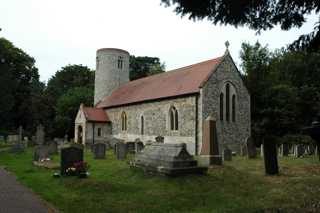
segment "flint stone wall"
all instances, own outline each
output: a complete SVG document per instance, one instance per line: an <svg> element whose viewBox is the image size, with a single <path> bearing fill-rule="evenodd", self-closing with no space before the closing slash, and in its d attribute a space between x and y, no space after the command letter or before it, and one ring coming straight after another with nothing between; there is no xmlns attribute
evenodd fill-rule
<svg viewBox="0 0 320 213"><path fill-rule="evenodd" d="M230 56L226 55L221 63L210 77L206 84L203 87L201 91L202 98L201 117L205 119L210 116L216 119L217 123L218 140L220 147L226 145L233 151L240 152L240 144L244 144L249 136L251 131L250 128L251 123L250 120L250 96L241 78L239 73ZM230 121L226 121L224 115L224 120L220 122L220 93L228 81L236 89L236 121L232 123L231 108L231 97L230 100ZM201 121L198 125L202 125Z"/></svg>
<svg viewBox="0 0 320 213"><path fill-rule="evenodd" d="M190 96L186 97L182 97L174 99L165 100L134 105L120 107L107 109L106 111L112 123L112 134L114 137L122 139L126 141L133 141L138 138L142 141L145 142L149 140L154 141L157 136L164 136L164 143L186 143L188 152L195 154L195 115L196 109L195 105L196 101L195 96ZM177 109L179 118L179 127L177 131L171 131L170 128L169 110L172 105ZM121 131L121 116L122 112L125 112L127 116L127 131ZM144 116L144 134L141 136L141 116Z"/></svg>

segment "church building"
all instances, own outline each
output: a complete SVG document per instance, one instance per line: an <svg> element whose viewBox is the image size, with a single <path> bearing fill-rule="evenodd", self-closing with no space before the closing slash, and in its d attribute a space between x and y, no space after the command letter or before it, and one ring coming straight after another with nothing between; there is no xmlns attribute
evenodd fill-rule
<svg viewBox="0 0 320 213"><path fill-rule="evenodd" d="M203 122L209 117L215 119L217 138L220 146L227 146L235 152L239 152L241 147L250 136L250 95L242 80L239 72L227 48L223 56L162 73L129 82L129 53L124 50L112 48L106 48L97 50L95 80L94 107L88 107L81 105L75 120L75 142L86 144L100 141L105 142L111 137L122 139L126 142L133 141L137 139L145 143L149 141L155 141L155 137L164 136L164 143L186 143L188 151L194 155L198 155L201 150L203 135Z"/></svg>

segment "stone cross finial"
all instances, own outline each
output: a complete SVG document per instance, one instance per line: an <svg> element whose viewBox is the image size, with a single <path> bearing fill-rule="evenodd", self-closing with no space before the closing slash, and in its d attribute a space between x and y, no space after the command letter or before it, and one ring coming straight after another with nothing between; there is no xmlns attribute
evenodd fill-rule
<svg viewBox="0 0 320 213"><path fill-rule="evenodd" d="M230 45L229 41L226 41L225 44L227 51Z"/></svg>

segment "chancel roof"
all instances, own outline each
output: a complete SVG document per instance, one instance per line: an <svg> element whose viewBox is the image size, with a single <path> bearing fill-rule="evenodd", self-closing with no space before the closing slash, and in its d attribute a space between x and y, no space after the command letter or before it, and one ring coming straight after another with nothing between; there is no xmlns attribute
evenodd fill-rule
<svg viewBox="0 0 320 213"><path fill-rule="evenodd" d="M126 83L113 91L111 95L104 98L95 106L98 108L106 108L130 104L147 101L180 96L198 93L202 84L206 81L217 66L221 62L223 57L220 57L188 66L143 78Z"/></svg>

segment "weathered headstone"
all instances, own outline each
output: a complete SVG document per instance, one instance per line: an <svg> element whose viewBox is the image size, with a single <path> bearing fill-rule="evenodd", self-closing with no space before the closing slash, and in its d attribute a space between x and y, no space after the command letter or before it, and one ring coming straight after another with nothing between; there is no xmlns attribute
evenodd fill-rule
<svg viewBox="0 0 320 213"><path fill-rule="evenodd" d="M25 147L23 143L16 143L12 145L11 148L11 152L14 153L20 153L24 151L25 149Z"/></svg>
<svg viewBox="0 0 320 213"><path fill-rule="evenodd" d="M34 150L34 159L32 160L37 161L42 161L40 160L45 159L49 158L49 150L47 146L43 145L39 145L35 147Z"/></svg>
<svg viewBox="0 0 320 213"><path fill-rule="evenodd" d="M119 161L120 160L126 159L127 151L127 145L125 143L119 142L115 144L116 157Z"/></svg>
<svg viewBox="0 0 320 213"><path fill-rule="evenodd" d="M213 118L209 117L204 121L203 126L203 141L201 150L200 155L198 160L199 160L200 165L208 166L211 165L222 165L222 158L219 151L219 146L217 134L216 122Z"/></svg>
<svg viewBox="0 0 320 213"><path fill-rule="evenodd" d="M164 143L164 137L162 136L157 136L156 138L155 136L155 141L158 143Z"/></svg>
<svg viewBox="0 0 320 213"><path fill-rule="evenodd" d="M241 156L247 156L248 154L248 148L246 143L242 143L240 146L240 150L241 148L240 152Z"/></svg>
<svg viewBox="0 0 320 213"><path fill-rule="evenodd" d="M135 153L135 142L128 142L126 143L127 147L127 152L131 153Z"/></svg>
<svg viewBox="0 0 320 213"><path fill-rule="evenodd" d="M36 144L39 145L43 145L45 142L45 135L44 128L41 124L37 126L36 135Z"/></svg>
<svg viewBox="0 0 320 213"><path fill-rule="evenodd" d="M232 150L228 148L225 148L224 151L224 160L227 161L231 161L232 159Z"/></svg>
<svg viewBox="0 0 320 213"><path fill-rule="evenodd" d="M248 153L246 154L248 154L248 158L253 159L251 158L255 158L257 157L257 153L256 146L254 142L250 136L247 140L246 145L247 145L247 149Z"/></svg>
<svg viewBox="0 0 320 213"><path fill-rule="evenodd" d="M48 146L49 153L50 155L53 154L57 154L58 152L58 147L57 142L53 141L50 141L47 146Z"/></svg>
<svg viewBox="0 0 320 213"><path fill-rule="evenodd" d="M62 149L61 150L61 156L60 167L61 175L65 175L67 174L66 171L68 168L73 167L74 163L80 162L83 161L83 146L79 144L72 144Z"/></svg>
<svg viewBox="0 0 320 213"><path fill-rule="evenodd" d="M11 144L14 143L18 142L19 140L19 135L8 135L7 140L7 142Z"/></svg>
<svg viewBox="0 0 320 213"><path fill-rule="evenodd" d="M96 159L105 159L106 155L106 144L102 143L96 143L92 145L92 152L95 160Z"/></svg>
<svg viewBox="0 0 320 213"><path fill-rule="evenodd" d="M149 145L144 148L142 152L138 153L135 158L134 165L137 167L143 168L145 171L155 172L172 176L185 174L196 173L202 173L207 171L207 167L198 167L197 162L188 152L186 148L186 143L174 144L154 143Z"/></svg>

